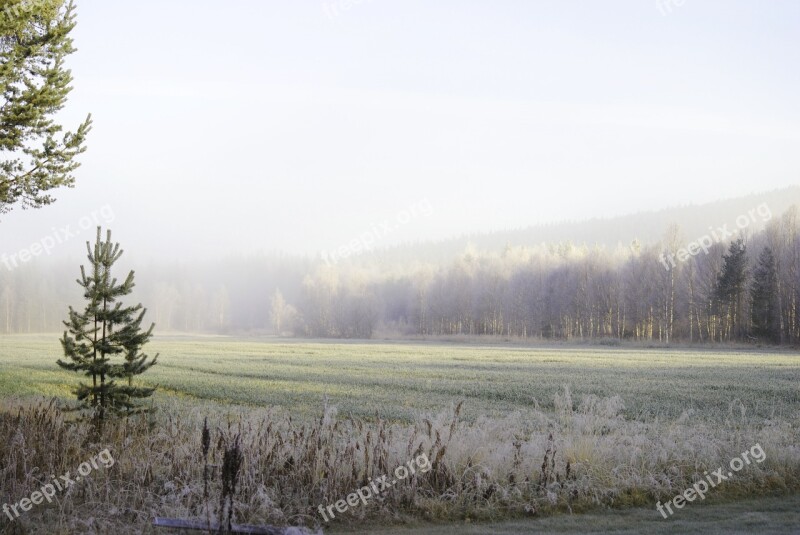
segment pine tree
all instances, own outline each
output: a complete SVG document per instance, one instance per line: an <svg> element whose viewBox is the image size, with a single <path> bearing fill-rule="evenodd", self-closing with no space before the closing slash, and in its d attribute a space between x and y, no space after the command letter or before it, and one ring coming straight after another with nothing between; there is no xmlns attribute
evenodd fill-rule
<svg viewBox="0 0 800 535"><path fill-rule="evenodd" d="M742 239L740 237L737 241L731 242L728 253L723 256L723 267L717 278L714 294L721 322L720 339L730 339L741 334L741 326L742 304L747 274L746 248Z"/></svg>
<svg viewBox="0 0 800 535"><path fill-rule="evenodd" d="M777 309L778 278L775 258L770 247L764 247L758 259L757 265L753 275L753 285L751 289L751 317L754 335L772 342L780 342L780 332L778 320L779 311Z"/></svg>
<svg viewBox="0 0 800 535"><path fill-rule="evenodd" d="M53 120L53 116L62 109L71 90L72 75L64 63L66 57L75 51L70 34L75 25L74 3L63 0L1 0L0 5L0 213L8 212L17 201L24 207L37 208L51 203L54 199L46 192L59 187L71 187L74 182L73 171L78 167L77 156L85 150L84 141L91 127L91 115L73 132L62 133L62 126Z"/></svg>
<svg viewBox="0 0 800 535"><path fill-rule="evenodd" d="M134 286L134 271L130 272L122 285L111 274L111 268L123 253L118 243L112 243L110 229L105 241L101 241L101 228L98 226L95 246L87 242L90 273L81 265L81 277L77 282L83 289L87 304L82 314L69 307L69 319L63 323L67 328L61 340L66 360L59 360L58 365L67 370L83 373L87 377L91 377L91 384L81 383L75 391L79 404L78 409L89 411L101 423L109 412L115 415L129 415L146 410L135 401L151 396L155 389L134 386L133 377L141 374L156 364L158 355L152 358L141 352L142 348L151 338L154 325L143 331L141 325L146 311L141 304L134 306L123 306L119 298L130 294Z"/></svg>

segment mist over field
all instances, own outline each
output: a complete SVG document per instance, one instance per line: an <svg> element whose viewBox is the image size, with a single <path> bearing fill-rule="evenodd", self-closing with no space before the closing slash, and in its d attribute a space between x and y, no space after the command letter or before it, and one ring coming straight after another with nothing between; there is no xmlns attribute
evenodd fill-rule
<svg viewBox="0 0 800 535"><path fill-rule="evenodd" d="M121 262L139 272L134 296L145 303L161 334L176 333L259 335L335 338L413 338L431 336L489 336L506 340L599 340L653 342L738 342L795 345L800 337L798 314L798 213L800 186L715 203L581 222L539 226L382 248L375 246L383 227L374 226L351 241L310 256L281 253L237 253L204 260L160 258L141 262L124 255ZM55 259L44 253L25 262L18 256L3 256L0 326L7 334L60 331L63 310L80 296L78 287L59 284L76 276L78 259ZM733 246L741 247L742 264L737 266L736 285L722 280ZM58 244L59 231L37 244L79 249L79 236ZM406 216L430 214L433 206L426 202L411 206ZM754 294L766 275L774 277L763 300ZM97 213L97 219L114 219L114 213L105 209ZM771 265L762 256L769 249Z"/></svg>
<svg viewBox="0 0 800 535"><path fill-rule="evenodd" d="M373 0L136 2L135 6L98 0L0 0L0 534L255 533L515 534L522 533L800 533L800 161L800 3L707 0L438 2Z"/></svg>

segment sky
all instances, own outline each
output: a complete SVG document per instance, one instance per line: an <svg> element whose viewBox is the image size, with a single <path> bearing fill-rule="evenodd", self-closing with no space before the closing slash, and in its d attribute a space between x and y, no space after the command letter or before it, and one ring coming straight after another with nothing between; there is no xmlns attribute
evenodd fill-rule
<svg viewBox="0 0 800 535"><path fill-rule="evenodd" d="M358 240L369 248L554 222L606 217L728 198L800 184L800 3L789 0L765 2L696 0L542 1L399 0L187 1L162 0L131 3L80 0L74 37L78 52L68 59L75 87L59 119L72 129L91 111L94 123L74 189L57 191L54 206L0 215L0 252L12 254L37 243L55 241L47 255L79 255L95 224L109 225L128 252L145 257L174 259L268 252L318 254Z"/></svg>

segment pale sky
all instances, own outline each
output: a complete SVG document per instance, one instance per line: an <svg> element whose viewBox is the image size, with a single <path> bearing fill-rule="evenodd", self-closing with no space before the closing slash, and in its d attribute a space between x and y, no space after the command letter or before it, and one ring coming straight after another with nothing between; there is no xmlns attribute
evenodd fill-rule
<svg viewBox="0 0 800 535"><path fill-rule="evenodd" d="M57 191L58 203L40 210L15 211L0 218L0 252L13 252L109 206L114 215L112 229L128 251L140 255L275 251L310 253L332 249L390 220L393 231L380 235L375 247L553 222L622 214L734 197L800 183L800 1L782 0L766 2L693 0L583 1L347 0L294 1L137 1L79 0L76 53L67 60L75 75L74 89L62 118L72 128L90 111L95 119L75 190ZM86 234L54 247L53 254L80 254ZM410 208L424 202L431 208L408 218Z"/></svg>

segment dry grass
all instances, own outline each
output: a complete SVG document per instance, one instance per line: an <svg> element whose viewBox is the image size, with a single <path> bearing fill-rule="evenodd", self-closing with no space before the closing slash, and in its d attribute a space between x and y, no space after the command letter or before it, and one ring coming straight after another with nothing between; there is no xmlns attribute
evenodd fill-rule
<svg viewBox="0 0 800 535"><path fill-rule="evenodd" d="M3 515L0 525L8 533L147 533L153 516L204 519L207 506L215 516L219 503L219 468L222 464L220 443L240 437L242 464L234 504L234 522L315 527L323 523L316 507L332 503L424 452L433 464L429 473L418 473L365 504L354 507L333 523L396 523L405 520L485 520L632 505L654 506L656 499L669 498L758 442L767 454L764 463L752 464L709 493L709 500L798 491L800 487L800 453L797 421L748 416L747 406L735 402L723 413L701 414L690 411L671 421L626 419L622 398L587 396L576 402L567 388L553 398L554 411L530 410L492 419L459 420L459 407L409 423L338 417L335 407L326 406L315 422L299 422L276 410L248 410L209 414L165 405L156 417L108 425L97 438L88 424L71 422L54 402L5 401L0 416L0 501L14 504L60 474L75 472L78 465L108 447L116 462L111 468L96 470L48 504L38 505L12 523ZM203 459L200 433L206 416L212 429L209 461L212 466L210 499L203 499Z"/></svg>

